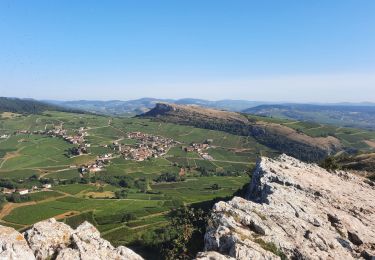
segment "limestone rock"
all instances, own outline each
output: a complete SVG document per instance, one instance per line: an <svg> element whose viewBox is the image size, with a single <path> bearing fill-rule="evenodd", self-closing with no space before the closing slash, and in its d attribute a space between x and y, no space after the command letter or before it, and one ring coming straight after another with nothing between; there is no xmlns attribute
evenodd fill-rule
<svg viewBox="0 0 375 260"><path fill-rule="evenodd" d="M64 223L58 222L54 219L48 220L39 222L35 224L28 230L22 234L11 228L0 226L0 259L15 259L13 260L24 259L30 260L34 259L79 260L117 259L115 260L142 260L143 258L131 250L123 246L116 248L111 245L107 240L101 238L99 232L94 226L87 222L82 223L75 231Z"/></svg>
<svg viewBox="0 0 375 260"><path fill-rule="evenodd" d="M28 259L32 260L35 259L33 252L29 247L26 241L22 235L14 229L9 227L0 226L0 259L3 260L9 260L7 259L18 260Z"/></svg>
<svg viewBox="0 0 375 260"><path fill-rule="evenodd" d="M34 253L37 259L45 259L50 258L53 256L59 251L69 246L70 242L70 238L74 230L69 226L61 222L56 221L56 220L52 218L45 221L39 222L33 225L31 229L28 230L23 234Z"/></svg>
<svg viewBox="0 0 375 260"><path fill-rule="evenodd" d="M78 259L76 260L81 259L80 257L80 253L78 251L71 248L65 248L61 250L56 257L56 260L64 260L71 259L73 260Z"/></svg>
<svg viewBox="0 0 375 260"><path fill-rule="evenodd" d="M218 202L213 208L212 217L205 236L205 251L216 251L224 255L240 259L277 259L284 257L295 259L351 259L360 258L371 259L375 250L375 188L365 182L361 178L342 171L331 173L313 164L307 164L286 155L283 155L276 159L263 158L257 163L247 195L247 199L236 197L228 202Z"/></svg>
<svg viewBox="0 0 375 260"><path fill-rule="evenodd" d="M206 252L202 252L197 254L196 260L235 260L235 258L231 258L233 257L223 255L214 251L210 251Z"/></svg>
<svg viewBox="0 0 375 260"><path fill-rule="evenodd" d="M76 230L72 236L72 243L79 253L82 260L107 259L114 259L141 260L142 258L131 250L125 247L120 247L116 249L106 240L102 239L98 230L94 226L87 222L83 222Z"/></svg>

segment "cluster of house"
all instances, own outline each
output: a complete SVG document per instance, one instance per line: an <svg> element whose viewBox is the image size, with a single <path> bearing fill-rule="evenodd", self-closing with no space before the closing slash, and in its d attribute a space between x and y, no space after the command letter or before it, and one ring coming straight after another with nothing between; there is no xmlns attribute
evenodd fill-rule
<svg viewBox="0 0 375 260"><path fill-rule="evenodd" d="M126 160L144 161L145 160L152 157L157 158L166 154L170 148L176 144L176 143L173 139L164 137L147 134L140 132L131 132L127 134L127 138L137 140L138 144L134 146L123 146L119 148L120 151Z"/></svg>
<svg viewBox="0 0 375 260"><path fill-rule="evenodd" d="M31 132L28 130L19 130L14 133L17 134L33 134L46 135L52 137L57 137L61 138L67 142L73 144L78 144L79 146L71 149L72 156L73 155L77 155L86 154L88 153L88 149L86 149L90 147L90 144L86 142L85 137L89 135L88 134L83 127L80 128L77 134L73 135L68 135L67 131L60 126L61 127L55 127L55 129L49 130L38 130Z"/></svg>
<svg viewBox="0 0 375 260"><path fill-rule="evenodd" d="M43 184L42 187L34 186L30 189L21 188L19 189L13 189L3 188L2 193L5 194L10 194L17 193L20 195L25 195L31 193L38 192L50 189L52 186L53 185L46 183L48 184Z"/></svg>
<svg viewBox="0 0 375 260"><path fill-rule="evenodd" d="M5 134L3 135L2 136L1 134L0 139L5 139L9 137L9 135Z"/></svg>
<svg viewBox="0 0 375 260"><path fill-rule="evenodd" d="M18 130L13 133L15 134L31 134L31 131L27 130Z"/></svg>
<svg viewBox="0 0 375 260"><path fill-rule="evenodd" d="M88 143L82 143L77 147L72 148L70 152L71 152L72 155L77 156L84 154L88 154L88 149L91 145Z"/></svg>
<svg viewBox="0 0 375 260"><path fill-rule="evenodd" d="M89 135L85 132L80 129L76 135L68 135L66 130L65 130L61 128L57 128L57 129L45 131L44 134L54 137L59 137L72 144L84 144L85 142L85 141L84 137Z"/></svg>
<svg viewBox="0 0 375 260"><path fill-rule="evenodd" d="M213 160L213 157L209 155L206 151L206 150L210 148L210 144L214 141L212 139L208 139L203 143L193 143L189 146L184 148L185 152L197 152L203 159L208 160Z"/></svg>
<svg viewBox="0 0 375 260"><path fill-rule="evenodd" d="M61 127L56 127L55 129L49 130L37 130L32 132L28 130L19 130L15 131L15 134L36 134L45 135L53 137L59 137L72 144L84 144L85 142L84 136L88 136L88 133L81 127L76 135L68 135L66 130Z"/></svg>
<svg viewBox="0 0 375 260"><path fill-rule="evenodd" d="M83 166L79 168L79 172L83 175L87 173L93 173L101 171L105 168L104 167L110 163L110 161L113 157L111 153L110 153L99 156L95 161L95 162Z"/></svg>

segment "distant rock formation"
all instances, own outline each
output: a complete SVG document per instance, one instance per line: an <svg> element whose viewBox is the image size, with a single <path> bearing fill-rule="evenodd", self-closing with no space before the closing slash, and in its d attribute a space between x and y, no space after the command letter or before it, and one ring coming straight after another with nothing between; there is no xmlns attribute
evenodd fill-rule
<svg viewBox="0 0 375 260"><path fill-rule="evenodd" d="M375 259L375 186L366 180L342 171L331 173L313 164L307 164L286 155L282 155L276 159L263 158L258 162L249 187L247 199L236 197L228 202L220 202L214 205L211 221L205 236L205 252L198 254L197 259L303 259Z"/></svg>
<svg viewBox="0 0 375 260"><path fill-rule="evenodd" d="M158 103L153 109L139 116L165 122L192 126L200 128L222 131L236 135L247 136L251 136L258 142L271 148L295 157L305 161L319 161L323 159L328 155L333 154L343 149L343 145L341 144L340 140L333 136L321 137L312 137L287 126L262 120L249 119L245 116L239 113L225 111L202 107L194 105L180 105L164 103Z"/></svg>
<svg viewBox="0 0 375 260"><path fill-rule="evenodd" d="M31 228L22 234L10 227L0 226L0 259L25 260L30 260L35 259L42 260L46 259L67 260L75 260L111 259L142 260L143 258L135 253L131 250L123 246L116 248L112 246L109 242L101 238L99 232L94 226L87 222L80 225L75 231L69 226L52 218L35 224Z"/></svg>

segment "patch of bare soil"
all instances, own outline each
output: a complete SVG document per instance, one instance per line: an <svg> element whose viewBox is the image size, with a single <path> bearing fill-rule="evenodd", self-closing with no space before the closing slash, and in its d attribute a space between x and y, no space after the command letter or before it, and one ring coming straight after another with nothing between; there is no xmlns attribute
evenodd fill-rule
<svg viewBox="0 0 375 260"><path fill-rule="evenodd" d="M69 212L65 212L65 213L54 216L54 217L56 220L63 219L67 217L69 217L80 214L80 212L78 211L67 211Z"/></svg>
<svg viewBox="0 0 375 260"><path fill-rule="evenodd" d="M10 112L4 112L2 113L1 114L1 118L8 119L14 118L22 115L19 114Z"/></svg>
<svg viewBox="0 0 375 260"><path fill-rule="evenodd" d="M289 127L283 125L271 123L267 123L261 122L263 123L257 124L262 126L268 130L282 136L288 137L289 139L307 144L311 146L317 147L322 149L329 150L333 148L337 148L341 147L341 143L340 140L332 136L324 137L312 137L303 133L298 132L295 130Z"/></svg>
<svg viewBox="0 0 375 260"><path fill-rule="evenodd" d="M10 214L13 210L19 207L30 205L33 205L37 203L33 201L28 201L30 202L18 203L8 203L4 205L0 212L0 219L2 219L6 216Z"/></svg>
<svg viewBox="0 0 375 260"><path fill-rule="evenodd" d="M372 148L375 148L375 141L371 140L367 140L363 142L367 143L366 144Z"/></svg>
<svg viewBox="0 0 375 260"><path fill-rule="evenodd" d="M21 155L20 152L24 147L20 148L19 150L12 152L7 152L5 156L4 155L3 160L0 165L0 169L1 169L5 162L10 159L17 157Z"/></svg>
<svg viewBox="0 0 375 260"><path fill-rule="evenodd" d="M115 197L113 192L111 191L106 191L102 192L91 192L85 193L85 195L90 197L97 198L113 198Z"/></svg>

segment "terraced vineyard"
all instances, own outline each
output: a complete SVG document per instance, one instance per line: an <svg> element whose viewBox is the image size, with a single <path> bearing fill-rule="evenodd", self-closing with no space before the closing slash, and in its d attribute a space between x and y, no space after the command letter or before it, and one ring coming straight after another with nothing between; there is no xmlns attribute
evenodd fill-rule
<svg viewBox="0 0 375 260"><path fill-rule="evenodd" d="M30 188L38 182L34 179L42 178L53 182L51 191L34 192L29 195L29 201L4 204L0 223L22 229L45 218L54 217L73 226L87 220L94 223L108 240L115 244L131 244L147 232L168 223L168 211L183 204L199 203L217 198L230 196L250 180L247 173L261 151L272 154L272 150L259 144L251 138L238 136L216 131L212 131L186 126L154 122L145 119L127 118L114 118L99 116L48 111L40 115L21 116L0 119L1 133L10 136L0 140L0 178L4 181L11 181L19 187ZM109 164L100 172L90 173L90 177L130 177L134 180L147 180L150 184L147 192L135 187L126 188L126 198L116 199L115 191L122 191L124 187L109 184L102 181L84 183L80 182L79 166L95 161L98 156L108 153L115 153L111 144L116 140L125 145L134 145L136 141L126 138L126 133L136 131L171 138L178 142L165 156L142 161L125 160L120 154L114 156ZM61 126L71 134L81 127L87 128L87 142L90 143L89 153L77 156L68 156L68 150L76 146L67 142L61 138L36 134L32 132L53 129L57 126ZM212 145L208 152L214 159L210 161L205 160L195 152L186 152L182 149L193 142L202 143L207 139L212 139ZM163 173L178 173L185 168L184 181L169 183L157 183L152 180ZM124 220L124 215L134 214L133 220ZM201 168L208 172L207 177L201 175ZM21 130L26 130L31 132L25 134L15 132ZM210 188L215 184L219 185L217 191ZM230 173L234 176L222 176Z"/></svg>

